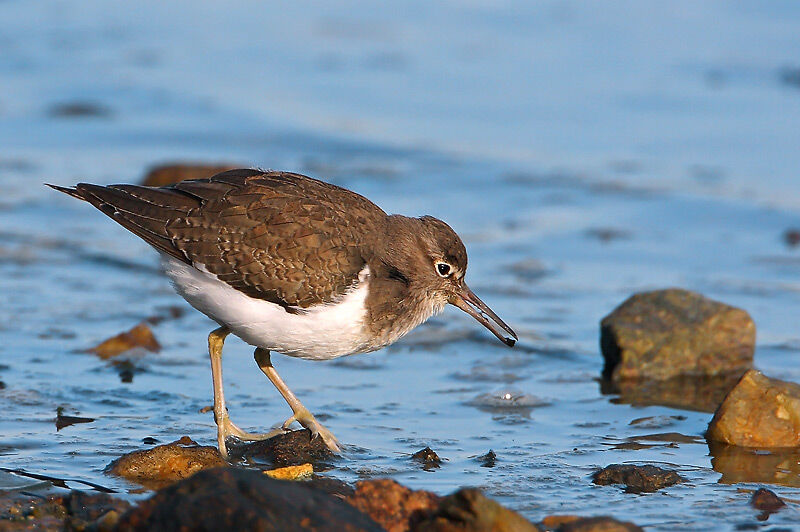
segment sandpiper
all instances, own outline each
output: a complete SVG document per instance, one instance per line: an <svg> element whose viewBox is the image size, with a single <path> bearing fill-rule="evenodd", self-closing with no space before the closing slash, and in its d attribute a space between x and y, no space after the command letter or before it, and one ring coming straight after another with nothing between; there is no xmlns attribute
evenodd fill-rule
<svg viewBox="0 0 800 532"><path fill-rule="evenodd" d="M81 183L72 188L48 185L55 189L86 201L155 248L161 254L163 267L179 295L220 325L208 337L219 451L227 458L226 438L233 437L250 441L265 439L285 431L295 420L337 453L337 439L313 417L286 385L271 363L270 351L312 360L327 360L346 355L373 351L391 344L451 303L469 314L510 347L518 337L464 282L467 265L467 252L459 236L445 222L430 216L415 218L387 214L368 199L349 190L295 173L245 169L222 172L208 179L185 181L159 188L123 184L104 186ZM230 332L255 347L255 362L287 401L293 413L279 428L264 434L247 433L230 421L224 399L221 358L224 339Z"/></svg>

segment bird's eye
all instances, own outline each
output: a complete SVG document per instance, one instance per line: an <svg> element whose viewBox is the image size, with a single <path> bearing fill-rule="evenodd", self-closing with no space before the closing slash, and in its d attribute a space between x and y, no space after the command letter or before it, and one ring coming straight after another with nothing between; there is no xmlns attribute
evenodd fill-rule
<svg viewBox="0 0 800 532"><path fill-rule="evenodd" d="M451 273L451 267L449 264L442 262L437 262L435 266L438 273L441 277L448 277Z"/></svg>

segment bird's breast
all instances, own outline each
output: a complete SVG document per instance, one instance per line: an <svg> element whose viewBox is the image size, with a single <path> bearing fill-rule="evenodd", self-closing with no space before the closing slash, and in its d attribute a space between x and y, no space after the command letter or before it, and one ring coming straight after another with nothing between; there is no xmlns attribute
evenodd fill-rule
<svg viewBox="0 0 800 532"><path fill-rule="evenodd" d="M163 256L162 262L165 272L172 282L177 292L195 308L227 328L235 335L254 346L301 358L323 360L375 349L366 325L367 315L366 303L370 285L369 267L365 266L354 285L334 303L317 305L294 312L287 312L282 306L260 299L253 298L237 290L204 269L202 265L191 266L169 256Z"/></svg>

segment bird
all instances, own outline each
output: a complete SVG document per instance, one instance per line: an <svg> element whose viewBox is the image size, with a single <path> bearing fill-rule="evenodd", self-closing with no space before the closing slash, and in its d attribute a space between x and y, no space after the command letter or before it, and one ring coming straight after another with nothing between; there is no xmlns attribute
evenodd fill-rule
<svg viewBox="0 0 800 532"><path fill-rule="evenodd" d="M272 366L271 352L311 360L328 360L351 354L374 351L391 344L451 304L468 313L509 347L519 338L466 284L467 252L462 240L448 224L432 216L410 217L386 213L373 202L353 191L298 173L235 168L204 179L185 180L161 188L129 184L98 185L81 182L73 187L46 185L90 204L160 252L162 268L180 297L219 325L208 336L218 448L224 458L229 459L227 440L258 441L286 432L295 420L334 452L341 452L338 440L302 404ZM225 339L231 333L255 348L253 359L289 405L293 415L267 433L247 433L231 421L225 403L222 374L222 352Z"/></svg>

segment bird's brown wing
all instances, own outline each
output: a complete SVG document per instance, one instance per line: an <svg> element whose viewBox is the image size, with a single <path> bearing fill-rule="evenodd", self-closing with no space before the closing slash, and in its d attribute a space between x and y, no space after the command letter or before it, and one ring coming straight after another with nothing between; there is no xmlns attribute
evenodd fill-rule
<svg viewBox="0 0 800 532"><path fill-rule="evenodd" d="M80 183L73 189L53 187L91 203L113 219L160 251L214 274L232 287L250 296L274 302L287 308L306 307L336 300L354 283L367 260L365 243L376 228L385 221L385 213L370 201L356 193L298 174L249 170L234 170L215 175L209 179L185 181L167 187L155 188L132 185L102 186Z"/></svg>

